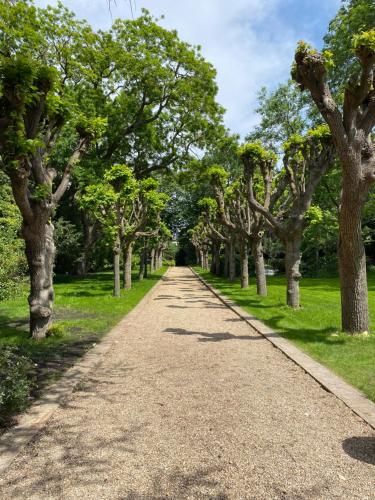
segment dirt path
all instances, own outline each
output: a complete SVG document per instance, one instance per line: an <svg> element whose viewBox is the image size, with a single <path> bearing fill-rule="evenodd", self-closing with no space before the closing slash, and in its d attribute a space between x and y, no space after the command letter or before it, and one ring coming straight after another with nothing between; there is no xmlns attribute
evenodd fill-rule
<svg viewBox="0 0 375 500"><path fill-rule="evenodd" d="M130 313L124 323L123 336L114 345L97 370L82 383L63 408L59 409L40 435L12 465L0 482L0 499L11 499L161 499L375 499L375 433L338 400L327 392L265 340L257 335L198 281L187 268L174 268L153 290L143 307Z"/></svg>

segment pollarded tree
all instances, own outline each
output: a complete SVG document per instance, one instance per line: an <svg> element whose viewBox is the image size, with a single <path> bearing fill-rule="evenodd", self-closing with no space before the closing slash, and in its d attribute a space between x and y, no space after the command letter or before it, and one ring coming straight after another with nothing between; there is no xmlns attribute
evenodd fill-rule
<svg viewBox="0 0 375 500"><path fill-rule="evenodd" d="M342 330L352 333L369 331L368 299L365 252L362 234L362 212L371 186L375 179L375 149L371 135L375 122L375 29L361 34L354 37L354 47L360 66L360 72L352 74L346 85L342 111L333 97L327 81L326 57L302 42L297 47L293 76L300 85L301 90L308 89L321 114L329 126L341 165L342 175L342 189L339 222L339 263L341 290L342 322Z"/></svg>
<svg viewBox="0 0 375 500"><path fill-rule="evenodd" d="M277 174L274 161L270 160L269 153L262 148L259 143L247 144L240 149L239 153L244 165L247 182L248 200L251 207L262 215L282 243L285 249L285 264L287 280L287 294L286 299L287 305L293 308L298 308L300 304L299 291L301 252L301 247L303 232L306 222L305 216L311 206L313 195L317 185L333 161L333 150L328 128L321 126L316 129L309 131L306 137L296 135L291 137L284 146L283 169ZM260 173L263 186L257 182L256 175Z"/></svg>
<svg viewBox="0 0 375 500"><path fill-rule="evenodd" d="M223 225L227 227L232 234L232 239L238 245L240 257L241 283L241 288L247 288L249 281L248 265L249 245L251 250L255 264L257 289L257 293L264 296L267 295L267 290L264 261L262 246L263 224L262 216L256 213L247 200L246 185L243 177L234 181L228 186L226 186L228 175L226 171L218 166L213 166L208 169L207 174L211 180L215 198L218 206L218 216Z"/></svg>
<svg viewBox="0 0 375 500"><path fill-rule="evenodd" d="M131 289L131 269L132 251L135 240L140 237L157 235L160 212L164 209L167 199L166 195L157 191L157 183L154 179L148 178L140 181L136 180L131 169L125 165L114 165L104 173L104 182L87 186L80 199L81 206L90 212L99 221L109 237L112 244L113 252L114 284L114 297L120 297L120 264L121 256L123 252L124 274L124 289Z"/></svg>
<svg viewBox="0 0 375 500"><path fill-rule="evenodd" d="M52 217L56 207L69 185L72 172L93 141L103 131L104 121L87 112L86 105L77 106L79 88L90 88L85 76L86 67L80 60L84 43L90 43L95 36L84 22L75 21L71 14L61 6L55 9L38 9L26 2L17 2L13 5L1 2L0 9L0 168L9 176L15 201L22 216L22 236L25 241L31 288L29 297L30 315L30 333L36 340L45 337L50 325L54 298L53 281L54 246ZM64 127L69 127L74 137L71 149L68 153L62 171L58 172L51 160Z"/></svg>

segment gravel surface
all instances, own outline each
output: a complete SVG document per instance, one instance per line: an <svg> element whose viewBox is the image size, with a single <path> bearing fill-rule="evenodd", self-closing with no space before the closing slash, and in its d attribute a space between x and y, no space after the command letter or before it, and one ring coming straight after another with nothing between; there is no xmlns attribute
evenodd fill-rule
<svg viewBox="0 0 375 500"><path fill-rule="evenodd" d="M182 499L375 499L375 433L342 403L326 391L226 307L186 268L173 268L151 292L143 306L130 313L123 325L123 336L115 340L112 348L99 367L80 383L64 407L60 408L40 434L13 463L0 481L0 499L9 499Z"/></svg>

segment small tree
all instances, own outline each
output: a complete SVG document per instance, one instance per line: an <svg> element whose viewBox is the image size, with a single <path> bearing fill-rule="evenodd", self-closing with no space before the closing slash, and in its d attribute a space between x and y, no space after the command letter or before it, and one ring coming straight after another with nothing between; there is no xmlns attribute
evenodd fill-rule
<svg viewBox="0 0 375 500"><path fill-rule="evenodd" d="M341 165L342 175L342 190L339 220L339 263L341 290L342 330L352 333L369 331L368 299L365 252L362 234L362 210L368 196L369 190L375 179L375 150L371 135L375 122L375 29L354 36L353 45L361 69L349 78L346 84L342 111L334 98L327 82L327 63L329 63L329 54L325 53L321 54L303 42L298 45L295 57L295 63L292 73L295 80L299 83L301 90L308 89L316 105L329 127Z"/></svg>
<svg viewBox="0 0 375 500"><path fill-rule="evenodd" d="M276 175L274 158L257 143L244 145L240 150L239 154L244 164L249 204L252 208L263 216L285 248L285 264L287 280L287 305L293 308L298 308L300 304L299 290L302 234L306 223L305 215L310 208L315 188L324 174L332 163L333 157L329 131L324 127L320 127L309 132L306 137L296 135L291 137L284 147L285 152L283 161L284 167L282 171ZM255 181L257 173L261 175L262 185Z"/></svg>

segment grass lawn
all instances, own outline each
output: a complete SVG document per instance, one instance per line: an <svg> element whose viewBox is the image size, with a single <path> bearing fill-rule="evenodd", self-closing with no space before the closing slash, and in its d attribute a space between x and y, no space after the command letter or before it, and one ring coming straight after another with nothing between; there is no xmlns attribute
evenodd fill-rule
<svg viewBox="0 0 375 500"><path fill-rule="evenodd" d="M79 358L128 312L134 307L162 276L167 268L163 267L142 281L138 281L134 274L133 279L133 288L129 291L122 291L121 299L112 297L113 282L111 273L100 273L91 275L85 279L73 277L55 277L55 291L56 297L54 311L54 322L56 333L42 341L36 342L29 338L28 327L28 316L27 289L24 295L15 299L0 302L0 346L5 345L17 346L21 352L31 358L35 364L37 380L39 390L56 378Z"/></svg>
<svg viewBox="0 0 375 500"><path fill-rule="evenodd" d="M253 277L249 289L241 289L238 282L229 283L226 279L214 276L200 268L194 268L202 277L239 305L279 333L290 340L314 358L331 369L347 381L365 393L371 400L375 401L375 334L367 337L353 337L340 333L340 303L339 284L337 278L303 278L301 282L301 310L294 311L285 306L285 277L268 277L268 297L262 298L257 296ZM375 332L375 273L370 273L368 281L370 310L372 314L371 331Z"/></svg>

